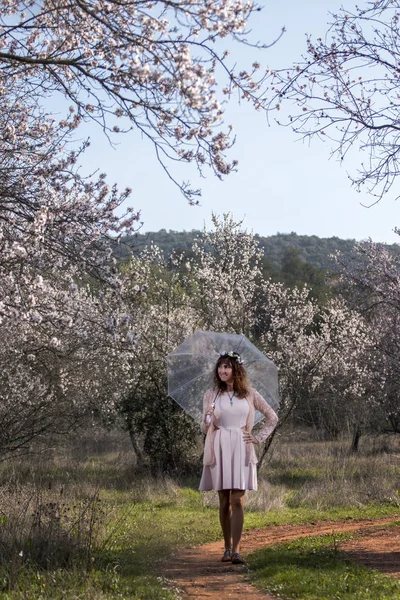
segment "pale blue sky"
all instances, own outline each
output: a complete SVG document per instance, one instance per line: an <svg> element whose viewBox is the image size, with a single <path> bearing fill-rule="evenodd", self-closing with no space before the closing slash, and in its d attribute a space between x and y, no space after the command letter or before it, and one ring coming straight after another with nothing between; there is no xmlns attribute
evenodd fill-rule
<svg viewBox="0 0 400 600"><path fill-rule="evenodd" d="M253 111L247 106L231 105L226 118L227 123L234 122L237 141L229 157L239 159L239 172L231 175L221 182L209 173L206 179L196 179L196 172L182 165L174 173L179 180L191 180L193 187L202 187L201 207L190 207L180 193L168 179L158 164L151 146L133 134L128 134L121 140L117 149L112 149L100 132L91 131L92 146L87 153L83 165L85 169L97 167L108 174L108 180L122 188L128 186L133 189L131 203L140 213L144 223L142 231L201 229L205 223L209 224L211 212L232 212L237 219L243 219L246 228L265 236L294 231L299 234L361 239L370 237L375 241L400 242L399 236L393 234L393 228L400 223L398 216L399 204L389 197L371 208L364 208L361 203L369 204L372 200L366 195L360 195L351 187L345 170L352 165L341 166L330 157L329 145L316 141L309 146L298 140L292 132L275 124L268 126L265 115ZM248 64L255 60L272 67L291 65L305 50L305 34L310 33L317 37L325 33L329 19L328 12L337 10L342 3L335 0L281 0L277 2L267 2L253 25L254 37L267 42L277 36L283 25L287 31L277 45L262 54L247 49ZM353 2L344 5L351 8Z"/></svg>

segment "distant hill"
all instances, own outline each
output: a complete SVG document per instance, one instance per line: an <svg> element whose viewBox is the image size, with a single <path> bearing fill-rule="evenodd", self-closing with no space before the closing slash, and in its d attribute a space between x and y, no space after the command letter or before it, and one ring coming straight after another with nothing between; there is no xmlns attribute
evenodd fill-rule
<svg viewBox="0 0 400 600"><path fill-rule="evenodd" d="M190 251L195 238L199 236L200 231L194 230L191 232L166 231L164 228L157 232L139 233L132 236L122 238L116 254L120 258L124 259L124 256L130 256L132 250L134 254L140 253L146 246L150 246L152 243L158 246L163 252L165 256L171 255L173 251Z"/></svg>
<svg viewBox="0 0 400 600"><path fill-rule="evenodd" d="M279 233L273 236L264 237L256 235L261 247L264 249L265 255L273 263L276 268L280 268L284 255L290 249L296 249L302 259L316 268L326 270L330 269L332 265L331 255L339 251L345 254L349 254L352 250L356 240L345 240L337 237L325 238L320 238L314 235L313 236L299 235L293 232L289 234L283 234Z"/></svg>
<svg viewBox="0 0 400 600"><path fill-rule="evenodd" d="M266 237L255 234L260 246L264 249L265 257L277 270L281 269L283 259L288 250L297 250L299 257L317 269L328 270L332 267L331 255L338 251L345 255L350 253L356 240L345 240L337 237L323 238L316 236L299 235L293 232L288 234L279 233L275 235ZM119 257L123 259L124 255L129 255L129 248L124 248L124 244L132 248L135 253L140 251L147 245L153 243L160 247L166 256L170 255L174 250L190 251L193 242L202 232L194 230L189 232L167 231L162 228L159 232L139 233L131 237L123 239L120 246ZM400 254L400 246L396 244L388 245L396 254Z"/></svg>

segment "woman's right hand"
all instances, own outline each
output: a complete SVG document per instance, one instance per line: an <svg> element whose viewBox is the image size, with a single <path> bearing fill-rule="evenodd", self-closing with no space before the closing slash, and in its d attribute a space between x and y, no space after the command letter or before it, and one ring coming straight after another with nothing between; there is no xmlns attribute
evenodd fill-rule
<svg viewBox="0 0 400 600"><path fill-rule="evenodd" d="M251 443L255 444L259 444L259 442L252 434L247 431L244 431L243 434L243 438L245 443L247 444Z"/></svg>

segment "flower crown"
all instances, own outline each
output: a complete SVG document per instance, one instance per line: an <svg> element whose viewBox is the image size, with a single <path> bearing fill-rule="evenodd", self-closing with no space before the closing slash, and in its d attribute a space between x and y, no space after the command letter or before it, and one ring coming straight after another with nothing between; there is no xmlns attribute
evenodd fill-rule
<svg viewBox="0 0 400 600"><path fill-rule="evenodd" d="M231 352L221 352L220 355L221 358L230 358L236 360L237 363L241 365L242 363L243 365L243 361L238 353L233 351L229 351Z"/></svg>

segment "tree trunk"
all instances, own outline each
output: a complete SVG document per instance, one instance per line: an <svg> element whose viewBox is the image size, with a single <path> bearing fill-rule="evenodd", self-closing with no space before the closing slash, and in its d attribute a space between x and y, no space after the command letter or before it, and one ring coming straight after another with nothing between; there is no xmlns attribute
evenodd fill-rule
<svg viewBox="0 0 400 600"><path fill-rule="evenodd" d="M351 446L351 452L353 453L357 453L359 449L359 441L361 437L361 430L358 424L354 428Z"/></svg>
<svg viewBox="0 0 400 600"><path fill-rule="evenodd" d="M135 453L137 461L137 466L142 467L144 463L143 458L143 454L138 445L136 441L136 437L135 432L130 419L126 417L126 423L131 443Z"/></svg>
<svg viewBox="0 0 400 600"><path fill-rule="evenodd" d="M277 430L278 429L275 429L266 441L264 445L264 447L260 457L258 461L257 468L257 472L260 469L264 459L270 447L274 437Z"/></svg>
<svg viewBox="0 0 400 600"><path fill-rule="evenodd" d="M278 425L266 441L260 457L257 466L257 470L258 472L268 451L278 429L280 429L284 423L288 420L295 408L297 403L297 397L291 400L291 404L287 408L285 412L279 415L279 420Z"/></svg>

